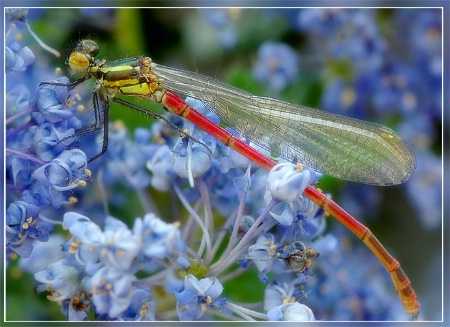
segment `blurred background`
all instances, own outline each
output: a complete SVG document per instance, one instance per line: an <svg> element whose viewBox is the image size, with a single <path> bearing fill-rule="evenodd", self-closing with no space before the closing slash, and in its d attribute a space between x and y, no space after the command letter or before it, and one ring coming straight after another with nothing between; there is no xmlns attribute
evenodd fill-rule
<svg viewBox="0 0 450 327"><path fill-rule="evenodd" d="M62 52L60 59L42 49L18 22L24 44L31 48L36 57L29 76L24 81L33 93L39 82L55 78L55 68L59 67L67 74L65 61L73 46L81 39L92 38L100 45L99 58L110 60L145 54L157 63L209 75L258 95L268 96L386 125L398 131L413 148L417 157L417 170L408 182L400 186L377 187L347 182L324 176L320 181L320 188L359 220L367 225L400 262L411 280L422 306L422 320L440 320L442 300L441 272L442 268L442 160L442 98L441 81L442 75L441 12L437 9L229 9L30 9L27 18L30 26L47 44ZM8 320L62 320L58 305L47 300L44 294L33 294L34 282L32 276L20 271L18 264L11 264L7 271ZM113 104L111 112L112 120L122 119L129 129L150 124L141 116ZM365 246L330 217L329 228L341 229L341 235L356 248ZM79 88L87 94L92 84ZM358 265L350 265L349 271L359 269ZM372 255L362 249L361 256Z"/></svg>

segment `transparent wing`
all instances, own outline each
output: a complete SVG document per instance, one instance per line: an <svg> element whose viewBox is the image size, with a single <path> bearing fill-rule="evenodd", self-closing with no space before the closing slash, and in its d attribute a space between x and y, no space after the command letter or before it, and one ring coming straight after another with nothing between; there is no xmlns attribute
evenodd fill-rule
<svg viewBox="0 0 450 327"><path fill-rule="evenodd" d="M326 112L308 107L266 97L259 97L210 77L196 73L171 68L155 64L152 71L160 80L162 86L168 90L195 98L201 101L228 126L233 128L240 134L267 150L274 156L279 156L290 161L299 162L320 172L343 179L370 184L383 185L399 184L407 180L415 170L415 157L411 149L395 131L381 125Z"/></svg>

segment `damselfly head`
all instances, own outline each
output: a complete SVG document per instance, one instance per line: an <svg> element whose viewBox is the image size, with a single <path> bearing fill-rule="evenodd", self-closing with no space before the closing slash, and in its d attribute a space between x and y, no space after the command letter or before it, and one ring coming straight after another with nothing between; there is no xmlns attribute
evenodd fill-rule
<svg viewBox="0 0 450 327"><path fill-rule="evenodd" d="M69 66L71 70L72 74L76 75L85 74L88 70L92 62L94 61L95 57L99 52L99 48L98 44L94 41L90 40L82 40L74 49L70 55L66 62Z"/></svg>
<svg viewBox="0 0 450 327"><path fill-rule="evenodd" d="M74 51L78 51L86 54L92 56L90 57L95 57L99 52L99 48L98 44L95 41L87 39L79 42L77 46L75 47Z"/></svg>

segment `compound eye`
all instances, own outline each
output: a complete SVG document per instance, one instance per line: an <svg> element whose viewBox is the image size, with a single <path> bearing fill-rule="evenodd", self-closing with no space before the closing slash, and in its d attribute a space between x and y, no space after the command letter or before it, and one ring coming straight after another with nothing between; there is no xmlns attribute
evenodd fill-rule
<svg viewBox="0 0 450 327"><path fill-rule="evenodd" d="M82 52L78 51L73 51L75 52L72 52L67 62L70 67L72 73L76 75L85 74L87 71L89 67L90 63L90 61L86 54Z"/></svg>
<svg viewBox="0 0 450 327"><path fill-rule="evenodd" d="M95 41L91 40L84 40L80 42L81 49L79 50L85 52L88 54L92 57L95 57L99 52L99 47L97 43Z"/></svg>
<svg viewBox="0 0 450 327"><path fill-rule="evenodd" d="M88 58L93 57L95 57L99 52L99 48L98 44L94 41L90 40L81 40L74 49L73 52L80 52L85 54Z"/></svg>

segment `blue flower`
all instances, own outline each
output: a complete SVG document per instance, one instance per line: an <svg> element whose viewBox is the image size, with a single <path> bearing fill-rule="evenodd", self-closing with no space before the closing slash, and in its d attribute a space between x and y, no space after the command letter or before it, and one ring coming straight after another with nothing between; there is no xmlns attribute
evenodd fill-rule
<svg viewBox="0 0 450 327"><path fill-rule="evenodd" d="M333 252L339 251L340 247L340 245L339 241L335 235L331 234L326 234L322 236L317 238L312 242L314 248L317 253L320 253L321 256L332 255Z"/></svg>
<svg viewBox="0 0 450 327"><path fill-rule="evenodd" d="M62 301L61 308L62 313L68 318L68 321L85 321L87 318L87 313L91 307L92 302L91 301L91 294L83 290L82 290L70 299L64 300ZM83 287L80 288L83 289Z"/></svg>
<svg viewBox="0 0 450 327"><path fill-rule="evenodd" d="M258 237L254 245L249 246L246 258L252 260L255 264L259 271L258 275L262 283L267 283L269 280L266 274L276 269L273 265L278 265L282 267L281 263L278 259L277 252L277 245L274 236L271 234L266 234Z"/></svg>
<svg viewBox="0 0 450 327"><path fill-rule="evenodd" d="M223 287L217 278L213 277L204 278L199 280L192 275L186 275L184 282L183 289L174 293L177 300L177 312L180 319L184 321L197 319L201 317L207 308L213 306L222 306L223 302L220 296L223 291Z"/></svg>
<svg viewBox="0 0 450 327"><path fill-rule="evenodd" d="M188 131L188 135L180 137L178 141L172 149L172 155L174 160L173 167L175 173L184 178L195 178L203 175L210 168L212 161L212 155L218 142L208 134L198 128L193 124L189 122L185 122L183 130ZM203 112L208 111L204 104L197 100L187 97L186 102L198 111ZM189 137L191 136L202 143L196 142Z"/></svg>
<svg viewBox="0 0 450 327"><path fill-rule="evenodd" d="M7 126L10 131L8 134L7 142L12 137L11 134L14 130L14 128L18 128L24 124L26 124L29 118L26 114L31 112L29 105L31 94L30 90L23 84L16 84L11 89L7 85L7 93L8 95L5 100L6 104L7 111L6 111L8 120ZM11 120L11 116L16 117L16 118Z"/></svg>
<svg viewBox="0 0 450 327"><path fill-rule="evenodd" d="M60 301L71 298L78 293L81 281L81 275L79 270L72 266L68 266L65 264L65 260L59 260L49 265L45 270L43 270L34 274L36 280L44 285L38 286L37 291L50 290L52 294L49 298L53 301Z"/></svg>
<svg viewBox="0 0 450 327"><path fill-rule="evenodd" d="M282 283L274 282L266 287L264 294L264 309L266 312L277 306L281 305L284 303L291 303L297 301L297 289L290 283Z"/></svg>
<svg viewBox="0 0 450 327"><path fill-rule="evenodd" d="M138 254L141 249L138 235L134 235L123 222L112 217L107 217L105 221L105 229L102 236L102 248L99 254L103 263L107 266L113 267L117 269L126 271L130 269Z"/></svg>
<svg viewBox="0 0 450 327"><path fill-rule="evenodd" d="M73 142L70 138L74 133L73 129L62 133L57 130L53 124L47 123L42 123L38 128L35 133L34 138L34 145L36 156L40 159L45 161L49 161L56 157L60 153L71 143Z"/></svg>
<svg viewBox="0 0 450 327"><path fill-rule="evenodd" d="M321 263L314 268L314 278L310 279L308 285L308 295L304 300L305 304L316 309L314 313L317 319L326 319L329 315L341 320L355 319L362 320L380 320L407 319L407 315L404 311L395 293L388 291L391 287L391 280L377 260L366 248L353 247L341 225L333 230L334 237L325 237L314 242L314 247L321 251ZM360 257L364 257L366 261L365 265L358 264L358 269L346 269L350 266L356 265Z"/></svg>
<svg viewBox="0 0 450 327"><path fill-rule="evenodd" d="M14 22L11 24L7 24L8 28L6 32L5 39L5 71L8 72L16 71L17 72L24 72L35 60L35 56L29 47L20 45L22 44L17 41L17 37L19 30ZM26 10L19 9L17 10L9 10L5 12L7 20L20 22L23 27L23 23L27 14Z"/></svg>
<svg viewBox="0 0 450 327"><path fill-rule="evenodd" d="M92 276L93 294L92 299L96 308L96 312L100 314L107 314L109 318L115 318L122 314L127 309L131 302L131 297L133 293L132 283L135 279L134 276L124 272L123 270L111 267L102 267Z"/></svg>
<svg viewBox="0 0 450 327"><path fill-rule="evenodd" d="M212 159L210 151L205 145L197 143L192 144L192 140L188 137L184 137L179 139L172 151L172 153L174 160L173 169L180 177L187 178L190 176L196 178L203 175L210 167Z"/></svg>
<svg viewBox="0 0 450 327"><path fill-rule="evenodd" d="M149 288L141 288L136 288L133 293L130 305L122 314L119 320L130 321L156 321L155 312L155 302Z"/></svg>
<svg viewBox="0 0 450 327"><path fill-rule="evenodd" d="M151 180L146 167L147 161L153 153L154 148L148 145L149 139L143 142L142 135L136 135L140 138L139 142L134 142L128 138L128 131L120 120L109 126L109 133L108 150L106 154L109 160L106 161L106 168L104 172L104 178L105 184L112 185L115 183L121 182L129 185L129 187L136 190L140 190L146 187L150 184Z"/></svg>
<svg viewBox="0 0 450 327"><path fill-rule="evenodd" d="M250 170L251 166L249 163L246 173L243 177L236 177L234 180L234 184L237 190L241 191L242 192L248 192L250 188L251 184Z"/></svg>
<svg viewBox="0 0 450 327"><path fill-rule="evenodd" d="M159 147L151 159L146 163L146 167L152 172L151 183L152 187L159 191L168 191L176 175L173 168L173 161L170 148L166 145L162 145L164 146Z"/></svg>
<svg viewBox="0 0 450 327"><path fill-rule="evenodd" d="M62 245L64 244L65 240L62 235L56 234L50 234L48 242L41 242L33 244L33 251L30 256L26 258L22 256L20 262L20 266L23 270L34 274L35 273L46 269L50 264L59 260L64 259L65 255L61 250Z"/></svg>
<svg viewBox="0 0 450 327"><path fill-rule="evenodd" d="M15 52L8 47L6 47L6 54L5 58L6 62L6 66L5 67L6 71L10 70L19 71L26 71L24 70L35 61L35 57L32 51L27 47L22 47L19 51Z"/></svg>
<svg viewBox="0 0 450 327"><path fill-rule="evenodd" d="M86 169L87 159L85 155L81 150L74 149L72 150L65 150L56 158L49 163L42 166L35 170L32 175L33 180L37 182L34 185L35 193L39 193L40 196L46 199L48 203L57 208L63 203L64 198L63 191L71 190L80 186L85 186L86 182L90 180L90 173Z"/></svg>
<svg viewBox="0 0 450 327"><path fill-rule="evenodd" d="M69 212L64 215L63 226L64 228L68 229L71 234L78 240L83 243L90 245L99 246L101 242L102 238L102 233L100 227L91 221L89 218L77 213L73 212Z"/></svg>
<svg viewBox="0 0 450 327"><path fill-rule="evenodd" d="M428 152L418 151L417 154L419 164L415 173L412 177L409 183L407 183L406 188L407 193L418 216L421 217L421 223L428 228L438 228L442 222L442 174L442 159L441 157Z"/></svg>
<svg viewBox="0 0 450 327"><path fill-rule="evenodd" d="M35 34L28 23L27 18L29 10L22 8L7 8L5 11L5 17L7 21L13 22L19 22L24 25L25 25L29 32L42 48L58 57L60 56L60 53L47 45L41 40L37 34ZM10 29L15 29L16 27L15 23L10 24ZM10 31L8 31L7 36L12 37L8 35Z"/></svg>
<svg viewBox="0 0 450 327"><path fill-rule="evenodd" d="M354 9L350 10L334 9L311 9L299 11L298 23L299 29L303 32L311 34L322 41L321 45L325 47L324 51L326 55L330 55L333 60L348 61L358 70L375 71L383 62L383 57L385 57L386 43L377 30L377 26L374 16L375 11L369 10L358 10Z"/></svg>
<svg viewBox="0 0 450 327"><path fill-rule="evenodd" d="M308 185L314 182L315 178L315 174L313 171L291 163L281 163L274 166L271 170L267 178L267 187L273 198L287 202L294 202L301 196Z"/></svg>
<svg viewBox="0 0 450 327"><path fill-rule="evenodd" d="M267 312L267 316L270 321L315 321L314 315L311 309L305 305L300 303L294 302L296 303L289 303L278 306L273 308Z"/></svg>
<svg viewBox="0 0 450 327"><path fill-rule="evenodd" d="M89 218L74 212L69 212L64 214L63 227L69 230L69 232L73 235L73 239L67 242L64 248L68 254L68 257L71 261L73 265L79 265L85 267L87 274L91 275L104 265L100 261L100 250L102 249L103 233L98 225L92 222Z"/></svg>
<svg viewBox="0 0 450 327"><path fill-rule="evenodd" d="M148 258L156 258L163 259L176 249L183 250L184 245L180 237L180 232L175 224L169 224L164 222L153 214L146 214L143 219L140 218L136 219L133 228L133 233L139 237L139 241L142 247L143 254Z"/></svg>
<svg viewBox="0 0 450 327"><path fill-rule="evenodd" d="M215 28L219 33L219 39L222 45L226 48L232 48L236 45L237 39L236 30L233 21L238 14L240 9L232 8L208 8L206 9L202 9L202 13L207 22Z"/></svg>
<svg viewBox="0 0 450 327"><path fill-rule="evenodd" d="M364 90L357 90L355 86L347 82L340 78L334 78L326 83L325 88L324 95L322 98L320 106L330 112L348 115L360 119L366 118L367 113L360 109L364 107L364 103L368 90L367 83Z"/></svg>
<svg viewBox="0 0 450 327"><path fill-rule="evenodd" d="M180 128L187 130L190 137L182 136L176 140L173 136L170 140L162 125L158 123L152 126L152 133L157 139L162 144L151 151L147 157L146 167L152 172L151 181L152 186L161 191L167 191L173 183L178 184L177 176L184 178L194 178L202 175L211 167L212 157L217 144L217 140L187 121L176 121L180 118L172 115L164 117ZM206 112L207 108L200 101L187 97L186 102L200 112Z"/></svg>
<svg viewBox="0 0 450 327"><path fill-rule="evenodd" d="M299 11L298 19L297 24L298 29L305 32L311 32L318 35L333 38L345 23L351 16L347 10L337 9L330 9L308 8Z"/></svg>
<svg viewBox="0 0 450 327"><path fill-rule="evenodd" d="M44 119L51 123L55 123L67 120L73 116L72 112L68 110L64 110L62 102L66 100L69 96L68 91L66 87L61 87L55 88L55 86L46 87L46 84L38 90L36 100L36 105L39 111L43 116ZM57 80L54 82L66 84L69 82L69 79L65 77Z"/></svg>
<svg viewBox="0 0 450 327"><path fill-rule="evenodd" d="M50 229L46 224L38 220L39 214L39 207L31 203L24 201L17 201L10 204L6 212L6 238L8 241L7 248L19 254L21 257L29 257L33 247L32 242L35 238L43 242L48 241Z"/></svg>
<svg viewBox="0 0 450 327"><path fill-rule="evenodd" d="M290 205L286 202L280 202L271 210L270 215L282 225L285 226L291 226L294 220L294 213L292 210Z"/></svg>
<svg viewBox="0 0 450 327"><path fill-rule="evenodd" d="M180 279L180 276L176 275L175 271L172 270L168 272L169 273L165 276L164 283L164 288L166 292L170 294L174 294L179 291L183 289L184 282L183 279ZM177 263L179 263L181 267L185 268L186 269L189 267L190 263L182 256L178 258ZM182 261L181 263L179 262Z"/></svg>
<svg viewBox="0 0 450 327"><path fill-rule="evenodd" d="M299 66L299 61L298 54L286 44L273 42L264 42L258 50L258 60L253 69L253 75L258 82L268 84L273 90L278 91L284 88L289 84L295 81L297 77Z"/></svg>
<svg viewBox="0 0 450 327"><path fill-rule="evenodd" d="M53 85L42 83L37 92L37 96L30 101L30 107L36 111L30 114L34 122L38 127L35 132L33 146L38 158L49 161L59 155L66 148L73 145L76 141L73 137L76 131L82 129L82 123L80 119L75 116L74 101L70 101L69 90L67 86ZM69 81L67 77L62 77L48 83L67 84Z"/></svg>
<svg viewBox="0 0 450 327"><path fill-rule="evenodd" d="M409 59L414 61L421 70L430 78L424 85L428 85L433 93L437 95L436 100L441 97L435 93L440 93L440 87L433 88L434 85L439 86L442 74L442 59L441 55L442 47L441 39L442 35L442 18L439 10L428 8L422 10L411 10L399 11L395 13L395 27L402 26L403 28L399 32L398 38L402 40L409 51Z"/></svg>

